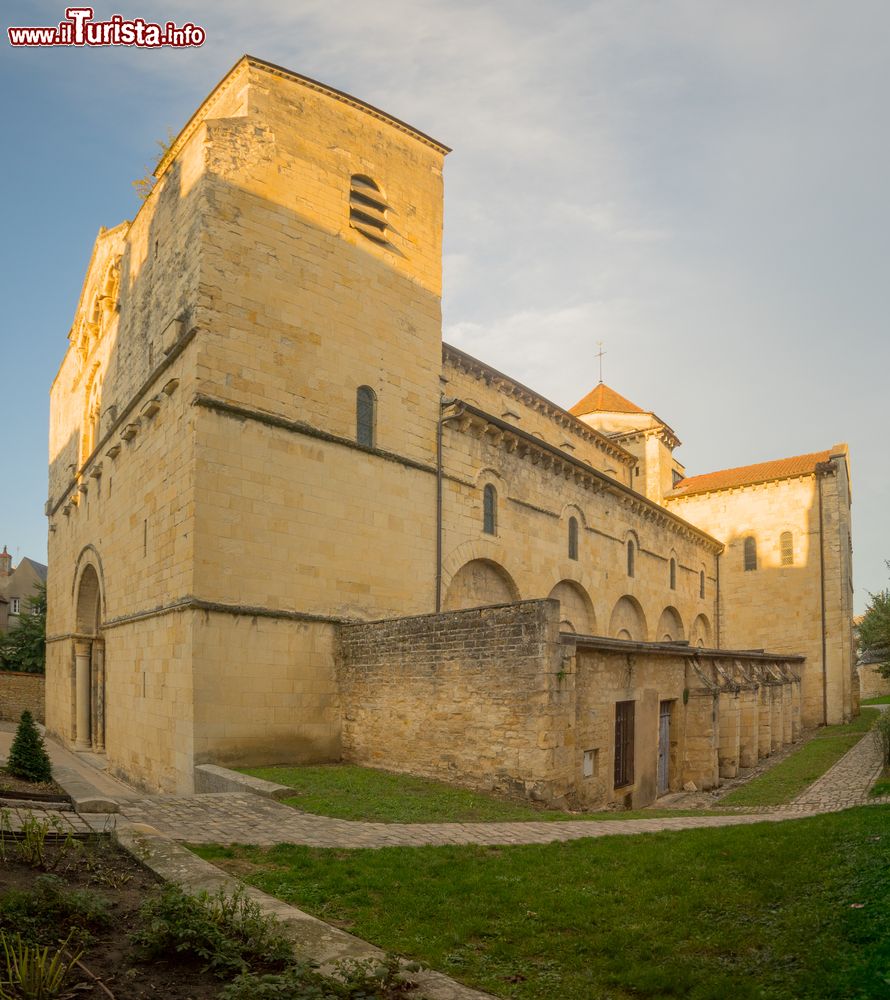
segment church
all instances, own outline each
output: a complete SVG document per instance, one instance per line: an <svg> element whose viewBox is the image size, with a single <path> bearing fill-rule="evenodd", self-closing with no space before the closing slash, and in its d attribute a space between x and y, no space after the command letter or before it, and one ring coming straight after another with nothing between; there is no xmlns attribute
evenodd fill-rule
<svg viewBox="0 0 890 1000"><path fill-rule="evenodd" d="M859 711L853 659L849 458L844 444L787 459L689 477L674 456L680 438L660 417L601 383L569 410L441 340L443 170L447 146L363 101L265 61L245 55L207 97L161 159L153 188L133 220L99 231L51 397L46 719L48 730L79 751L105 755L109 770L148 790L187 793L205 788L205 766L348 760L577 808L641 805L690 784L705 790L798 738L802 729L849 719Z"/></svg>

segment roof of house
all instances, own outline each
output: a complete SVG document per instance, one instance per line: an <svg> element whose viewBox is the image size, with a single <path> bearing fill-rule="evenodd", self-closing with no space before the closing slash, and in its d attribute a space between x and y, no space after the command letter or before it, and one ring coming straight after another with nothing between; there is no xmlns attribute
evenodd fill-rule
<svg viewBox="0 0 890 1000"><path fill-rule="evenodd" d="M697 476L684 478L677 483L670 495L675 497L761 483L815 473L817 464L829 461L831 452L828 450L718 471Z"/></svg>
<svg viewBox="0 0 890 1000"><path fill-rule="evenodd" d="M29 563L35 573L44 583L47 579L48 567L44 564L39 563L32 559L24 557L16 568L17 571L24 563Z"/></svg>
<svg viewBox="0 0 890 1000"><path fill-rule="evenodd" d="M598 411L633 413L643 414L647 412L612 389L604 383L600 383L569 410L572 415L579 416Z"/></svg>

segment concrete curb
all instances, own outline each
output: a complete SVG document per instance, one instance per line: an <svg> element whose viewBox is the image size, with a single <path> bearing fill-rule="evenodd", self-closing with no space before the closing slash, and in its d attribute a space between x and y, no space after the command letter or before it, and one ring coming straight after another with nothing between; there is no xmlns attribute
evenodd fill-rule
<svg viewBox="0 0 890 1000"><path fill-rule="evenodd" d="M53 775L58 784L62 786L70 798L75 812L80 813L119 813L119 803L111 798L105 797L91 784L79 774L73 770L63 766L55 765L53 769Z"/></svg>
<svg viewBox="0 0 890 1000"><path fill-rule="evenodd" d="M194 780L196 793L238 792L249 792L276 800L292 797L296 794L292 788L237 772L217 765L203 764L194 767Z"/></svg>
<svg viewBox="0 0 890 1000"><path fill-rule="evenodd" d="M222 890L230 895L242 888L247 897L256 902L263 913L280 920L293 943L295 956L318 963L323 972L330 971L334 963L346 959L383 959L383 951L296 908L242 883L163 836L150 825L128 824L116 828L112 833L113 841L165 881L176 883L189 894ZM492 995L473 990L432 969L410 974L417 981L420 994L429 1000L495 1000Z"/></svg>

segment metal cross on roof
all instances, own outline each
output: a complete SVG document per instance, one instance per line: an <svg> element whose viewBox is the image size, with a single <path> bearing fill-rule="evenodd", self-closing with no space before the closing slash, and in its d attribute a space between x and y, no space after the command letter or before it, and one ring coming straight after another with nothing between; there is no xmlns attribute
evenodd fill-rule
<svg viewBox="0 0 890 1000"><path fill-rule="evenodd" d="M603 347L603 341L597 341L597 344L600 349L595 356L599 359L599 382L602 383L603 381L602 358L606 352L602 349Z"/></svg>

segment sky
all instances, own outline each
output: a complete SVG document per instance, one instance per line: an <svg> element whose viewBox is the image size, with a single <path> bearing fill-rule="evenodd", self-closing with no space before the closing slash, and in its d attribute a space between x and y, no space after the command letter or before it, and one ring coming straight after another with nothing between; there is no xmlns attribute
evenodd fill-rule
<svg viewBox="0 0 890 1000"><path fill-rule="evenodd" d="M454 148L445 167L444 339L569 408L598 381L597 343L603 342L603 379L620 393L669 422L684 443L677 453L689 475L828 448L844 440L851 447L856 611L890 578L890 457L884 421L890 360L887 331L890 247L888 96L890 92L890 7L885 0L782 0L637 0L466 2L462 0L283 0L99 3L94 14L201 25L207 40L199 49L11 48L7 26L56 24L67 4L5 0L0 78L6 100L2 159L2 265L6 486L0 493L0 541L16 556L46 560L48 390L62 358L96 232L135 215L139 202L132 184L157 160L157 141L180 129L218 81L244 52L295 70L376 105Z"/></svg>

